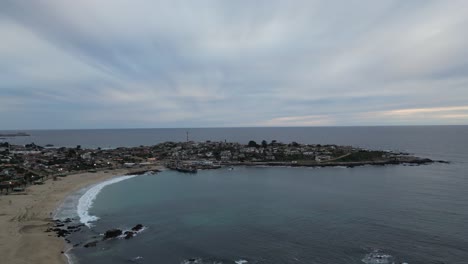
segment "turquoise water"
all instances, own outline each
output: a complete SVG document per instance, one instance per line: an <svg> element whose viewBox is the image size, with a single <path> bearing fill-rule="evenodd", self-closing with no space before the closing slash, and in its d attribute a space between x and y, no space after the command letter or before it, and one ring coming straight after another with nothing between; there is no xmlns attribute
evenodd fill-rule
<svg viewBox="0 0 468 264"><path fill-rule="evenodd" d="M72 237L73 242L81 242L112 228L129 229L139 222L148 228L131 240L118 239L99 243L96 248L76 248L72 251L78 263L177 263L241 263L243 259L249 263L310 263L337 264L406 262L412 264L468 263L468 135L466 127L432 127L428 129L411 128L376 128L370 131L332 128L328 140L341 144L362 145L376 149L400 149L426 157L449 160L451 164L436 164L421 166L398 166L343 168L254 168L238 167L231 171L224 169L200 172L194 176L166 170L156 175L139 176L104 187L89 211L90 215L99 217L92 228ZM368 254L377 250L390 258L375 258ZM323 143L323 138L310 136L308 143ZM310 131L305 129L303 137Z"/></svg>

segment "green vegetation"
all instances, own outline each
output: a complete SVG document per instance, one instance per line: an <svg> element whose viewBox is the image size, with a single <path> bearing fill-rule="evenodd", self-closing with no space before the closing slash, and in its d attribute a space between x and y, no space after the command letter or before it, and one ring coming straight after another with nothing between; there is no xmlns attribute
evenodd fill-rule
<svg viewBox="0 0 468 264"><path fill-rule="evenodd" d="M385 152L381 151L371 151L359 150L361 151L354 152L347 156L336 160L334 161L339 162L354 162L371 161L375 161L382 160L385 155Z"/></svg>
<svg viewBox="0 0 468 264"><path fill-rule="evenodd" d="M248 147L258 147L259 146L255 141L251 140L250 142L249 140Z"/></svg>

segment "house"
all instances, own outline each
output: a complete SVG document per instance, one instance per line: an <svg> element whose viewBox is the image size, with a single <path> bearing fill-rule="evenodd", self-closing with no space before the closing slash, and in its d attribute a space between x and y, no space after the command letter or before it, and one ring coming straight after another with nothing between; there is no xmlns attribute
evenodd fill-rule
<svg viewBox="0 0 468 264"><path fill-rule="evenodd" d="M230 151L228 149L227 151L223 151L220 153L221 159L221 160L226 161L231 159L232 155Z"/></svg>

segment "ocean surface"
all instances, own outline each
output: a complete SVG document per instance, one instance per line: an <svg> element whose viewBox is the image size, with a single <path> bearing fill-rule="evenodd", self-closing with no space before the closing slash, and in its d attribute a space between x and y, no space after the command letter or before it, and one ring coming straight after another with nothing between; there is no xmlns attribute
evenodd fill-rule
<svg viewBox="0 0 468 264"><path fill-rule="evenodd" d="M175 129L33 131L32 137L15 139L16 143L22 142L63 146L106 147L148 145L170 140L184 141L188 129L191 141L224 140L244 143L250 140L276 140L286 142L345 144L373 149L405 151L419 156L450 161L450 164L435 164L419 166L368 166L352 168L256 168L237 167L233 170L224 169L205 171L192 175L169 171L133 177L121 177L89 187L69 196L57 213L58 218L71 217L88 225L84 230L71 236L72 244L102 239L102 233L111 228L129 229L136 224L143 224L146 229L130 240L120 239L101 241L93 248L76 247L69 252L73 262L90 264L131 263L248 263L283 264L287 263L354 264L418 263L425 264L468 264L468 126L413 127L367 127Z"/></svg>

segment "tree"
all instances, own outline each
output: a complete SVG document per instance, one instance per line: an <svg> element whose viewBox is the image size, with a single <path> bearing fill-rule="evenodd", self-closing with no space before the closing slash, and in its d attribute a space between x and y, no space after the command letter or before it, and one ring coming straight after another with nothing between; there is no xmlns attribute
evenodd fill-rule
<svg viewBox="0 0 468 264"><path fill-rule="evenodd" d="M268 145L267 141L265 140L263 140L261 144L263 148L266 148Z"/></svg>
<svg viewBox="0 0 468 264"><path fill-rule="evenodd" d="M248 146L251 147L257 147L258 145L255 141L251 140L250 142L249 140Z"/></svg>
<svg viewBox="0 0 468 264"><path fill-rule="evenodd" d="M76 151L72 149L69 149L67 152L66 157L68 158L72 158L76 156Z"/></svg>

